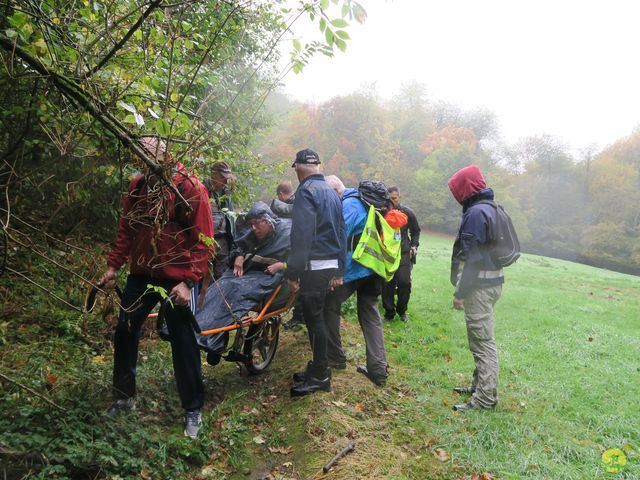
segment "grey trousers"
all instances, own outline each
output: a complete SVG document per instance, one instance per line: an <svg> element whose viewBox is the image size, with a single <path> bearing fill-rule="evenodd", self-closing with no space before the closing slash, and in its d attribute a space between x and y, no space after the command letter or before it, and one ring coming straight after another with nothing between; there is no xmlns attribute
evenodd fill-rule
<svg viewBox="0 0 640 480"><path fill-rule="evenodd" d="M495 328L494 307L501 295L502 285L485 288L475 289L464 299L464 310L469 346L474 359L475 365L472 382L472 387L475 391L471 399L472 404L487 408L494 406L498 401L498 380L499 366L495 335Z"/></svg>
<svg viewBox="0 0 640 480"><path fill-rule="evenodd" d="M378 308L378 298L381 291L382 279L376 275L368 277L344 284L327 293L324 314L328 332L328 357L330 363L343 363L347 360L341 344L340 325L341 304L346 300L356 291L357 297L357 310L358 318L365 340L366 348L367 370L373 376L387 378L387 362L384 344L382 321Z"/></svg>

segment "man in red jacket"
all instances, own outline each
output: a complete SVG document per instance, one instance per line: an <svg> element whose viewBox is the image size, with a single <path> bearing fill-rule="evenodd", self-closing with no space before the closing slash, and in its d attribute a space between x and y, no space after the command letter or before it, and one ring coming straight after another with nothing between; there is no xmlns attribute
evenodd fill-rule
<svg viewBox="0 0 640 480"><path fill-rule="evenodd" d="M165 289L167 293L175 295L174 304L167 309L166 319L170 337L175 378L185 415L185 435L193 438L197 436L201 421L200 412L204 399L200 354L195 336L188 318L193 286L203 277L211 252L201 236L213 238L212 216L206 188L179 163L174 163L164 141L153 137L143 137L138 142L162 167L185 200L181 199L145 167L142 174L133 179L123 200L123 209L114 246L107 262L108 268L100 280L107 286L114 283L119 269L129 260L130 271L122 297L122 306L114 338L113 403L108 413L115 414L133 409L135 405L136 383L136 370L140 329L151 310L161 299L160 293L149 289L149 285Z"/></svg>

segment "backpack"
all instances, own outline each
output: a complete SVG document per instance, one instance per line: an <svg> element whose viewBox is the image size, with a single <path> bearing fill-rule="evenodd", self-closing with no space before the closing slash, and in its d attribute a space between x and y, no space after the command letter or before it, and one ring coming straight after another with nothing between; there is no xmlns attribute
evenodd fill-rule
<svg viewBox="0 0 640 480"><path fill-rule="evenodd" d="M358 191L361 200L367 207L372 206L384 215L392 206L386 185L380 181L374 181L367 180L359 182Z"/></svg>
<svg viewBox="0 0 640 480"><path fill-rule="evenodd" d="M515 262L520 256L520 244L514 227L511 219L502 206L491 200L480 200L477 204L487 204L493 206L496 211L496 216L495 229L490 225L489 237L490 241L490 250L492 258L500 268L509 266Z"/></svg>

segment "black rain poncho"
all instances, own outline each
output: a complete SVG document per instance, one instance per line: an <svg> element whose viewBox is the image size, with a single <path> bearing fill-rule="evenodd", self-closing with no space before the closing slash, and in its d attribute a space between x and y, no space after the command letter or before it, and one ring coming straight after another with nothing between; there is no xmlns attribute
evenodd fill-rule
<svg viewBox="0 0 640 480"><path fill-rule="evenodd" d="M273 225L273 231L265 240L259 241L251 229L245 230L236 241L236 246L230 256L232 261L241 254L245 257L243 277L235 277L232 270L228 270L208 288L203 305L195 315L201 330L210 330L233 324L271 294L284 278L282 272L272 275L265 271L267 266L276 262L286 260L290 250L290 235L291 223L279 220L264 202L256 202L246 216L247 220L256 219L265 219ZM228 332L215 335L197 335L198 343L203 350L214 353L220 353L226 348Z"/></svg>

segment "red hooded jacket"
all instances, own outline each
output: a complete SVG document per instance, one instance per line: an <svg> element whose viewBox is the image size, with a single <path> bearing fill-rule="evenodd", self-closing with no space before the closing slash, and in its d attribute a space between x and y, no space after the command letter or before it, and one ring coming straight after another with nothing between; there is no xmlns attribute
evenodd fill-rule
<svg viewBox="0 0 640 480"><path fill-rule="evenodd" d="M468 198L486 188L486 184L483 175L477 166L473 165L470 165L457 171L448 181L448 186L455 199L461 204Z"/></svg>
<svg viewBox="0 0 640 480"><path fill-rule="evenodd" d="M127 194L123 200L123 209L114 246L107 262L108 266L118 270L129 258L131 274L163 279L183 280L190 279L197 283L203 276L213 251L200 239L200 233L213 239L213 230L211 210L207 190L195 176L186 171L183 165L178 162L172 181L192 209L190 213L180 200L177 204L175 194L166 187L162 188L163 199L150 200L145 176L139 175L129 185Z"/></svg>

